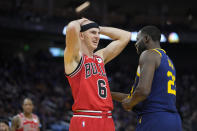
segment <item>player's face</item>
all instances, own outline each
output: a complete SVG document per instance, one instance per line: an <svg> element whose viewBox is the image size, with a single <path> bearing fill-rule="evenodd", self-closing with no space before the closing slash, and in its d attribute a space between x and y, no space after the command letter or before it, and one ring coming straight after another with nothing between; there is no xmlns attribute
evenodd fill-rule
<svg viewBox="0 0 197 131"><path fill-rule="evenodd" d="M0 122L0 128L1 130L0 131L9 131L9 129L8 125L2 122Z"/></svg>
<svg viewBox="0 0 197 131"><path fill-rule="evenodd" d="M100 39L100 35L99 37L100 33L100 30L97 28L92 28L84 32L84 41L85 43L88 47L89 48L93 50L95 50L98 46L99 41Z"/></svg>
<svg viewBox="0 0 197 131"><path fill-rule="evenodd" d="M137 39L137 41L135 45L137 50L137 53L140 54L145 50L147 49L146 46L146 45L143 40L144 40L144 36L141 32L140 30L137 35L136 41Z"/></svg>
<svg viewBox="0 0 197 131"><path fill-rule="evenodd" d="M23 105L23 111L26 113L32 113L33 109L33 104L31 100L27 99L25 99Z"/></svg>

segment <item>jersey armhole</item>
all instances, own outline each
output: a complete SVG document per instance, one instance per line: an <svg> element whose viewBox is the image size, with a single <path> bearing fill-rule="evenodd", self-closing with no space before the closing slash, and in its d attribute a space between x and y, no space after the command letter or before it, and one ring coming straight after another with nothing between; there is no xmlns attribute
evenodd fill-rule
<svg viewBox="0 0 197 131"><path fill-rule="evenodd" d="M157 68L156 69L156 70L159 69L162 61L162 53L156 49L151 49L160 55L161 59L159 64Z"/></svg>
<svg viewBox="0 0 197 131"><path fill-rule="evenodd" d="M104 59L100 56L96 54L93 55L101 59L102 59L103 63L104 61Z"/></svg>
<svg viewBox="0 0 197 131"><path fill-rule="evenodd" d="M68 74L65 73L66 76L68 76L72 77L79 72L83 64L84 58L83 57L85 56L82 56L78 65L77 66L77 67L72 73Z"/></svg>

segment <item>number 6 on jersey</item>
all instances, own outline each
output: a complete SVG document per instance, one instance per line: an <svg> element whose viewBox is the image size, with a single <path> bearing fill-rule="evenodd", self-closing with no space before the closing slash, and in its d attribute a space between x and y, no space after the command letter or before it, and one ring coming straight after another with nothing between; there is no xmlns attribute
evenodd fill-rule
<svg viewBox="0 0 197 131"><path fill-rule="evenodd" d="M98 90L98 94L101 98L105 99L107 96L107 92L106 83L103 79L99 79L97 82Z"/></svg>

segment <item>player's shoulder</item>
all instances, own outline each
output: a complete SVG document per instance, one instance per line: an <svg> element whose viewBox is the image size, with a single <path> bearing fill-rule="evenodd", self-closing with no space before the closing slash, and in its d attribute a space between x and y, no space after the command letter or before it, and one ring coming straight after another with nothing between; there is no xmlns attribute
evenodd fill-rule
<svg viewBox="0 0 197 131"><path fill-rule="evenodd" d="M150 50L146 50L141 53L144 55L151 56L155 56L156 54L156 57L159 53L158 54L159 51L155 49L148 49Z"/></svg>
<svg viewBox="0 0 197 131"><path fill-rule="evenodd" d="M14 116L15 118L19 118L23 116L23 113L19 113Z"/></svg>
<svg viewBox="0 0 197 131"><path fill-rule="evenodd" d="M38 118L38 115L37 115L33 113L32 114L33 118Z"/></svg>
<svg viewBox="0 0 197 131"><path fill-rule="evenodd" d="M95 52L94 55L103 59L103 55L104 49L105 48L101 49Z"/></svg>
<svg viewBox="0 0 197 131"><path fill-rule="evenodd" d="M19 114L16 115L12 117L14 118L12 118L13 120L20 119L20 118Z"/></svg>
<svg viewBox="0 0 197 131"><path fill-rule="evenodd" d="M141 53L139 61L141 63L147 63L145 62L151 63L155 63L161 59L160 55L156 52L155 51L150 49L151 50L146 50Z"/></svg>
<svg viewBox="0 0 197 131"><path fill-rule="evenodd" d="M36 123L40 123L38 122L40 121L38 115L32 113L33 119Z"/></svg>
<svg viewBox="0 0 197 131"><path fill-rule="evenodd" d="M147 58L145 59L149 58L152 59L158 56L158 53L151 49L150 50L146 50L141 53L140 57Z"/></svg>

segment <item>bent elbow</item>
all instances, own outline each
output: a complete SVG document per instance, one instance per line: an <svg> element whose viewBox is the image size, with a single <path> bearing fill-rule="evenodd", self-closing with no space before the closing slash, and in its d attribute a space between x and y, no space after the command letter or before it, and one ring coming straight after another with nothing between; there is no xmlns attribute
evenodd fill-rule
<svg viewBox="0 0 197 131"><path fill-rule="evenodd" d="M78 23L77 23L74 21L73 21L69 23L66 30L67 32L76 31L77 31L79 27L77 26L79 26Z"/></svg>
<svg viewBox="0 0 197 131"><path fill-rule="evenodd" d="M129 43L129 42L131 39L131 33L129 32L125 32L122 36L122 41L125 43Z"/></svg>
<svg viewBox="0 0 197 131"><path fill-rule="evenodd" d="M131 34L132 33L128 32L126 38L128 43L131 39Z"/></svg>

